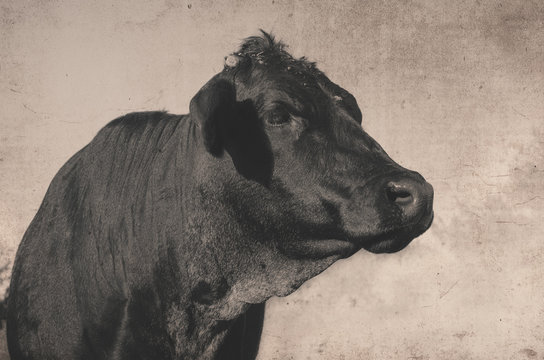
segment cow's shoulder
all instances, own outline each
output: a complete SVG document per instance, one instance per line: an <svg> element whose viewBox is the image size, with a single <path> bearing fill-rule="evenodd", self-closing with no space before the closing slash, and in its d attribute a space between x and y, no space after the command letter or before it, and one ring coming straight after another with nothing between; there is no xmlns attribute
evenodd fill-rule
<svg viewBox="0 0 544 360"><path fill-rule="evenodd" d="M163 174L166 169L171 169L167 164L173 162L178 155L176 150L180 141L185 138L180 134L186 130L186 116L170 114L162 110L152 112L135 112L116 118L103 127L91 141L88 145L78 152L60 172L59 187L63 188L84 189L85 199L98 207L105 210L105 206L95 205L107 199L109 204L118 204L139 201L135 194L143 195L142 189L147 189L154 174Z"/></svg>
<svg viewBox="0 0 544 360"><path fill-rule="evenodd" d="M102 133L108 134L112 132L120 132L132 135L140 135L150 131L163 129L169 126L176 125L184 118L184 116L172 114L165 111L150 111L146 112L134 112L119 117L111 121L100 130L99 135Z"/></svg>
<svg viewBox="0 0 544 360"><path fill-rule="evenodd" d="M90 145L90 152L99 152L111 155L116 151L117 153L127 151L142 155L147 152L149 154L155 149L162 148L171 138L180 125L186 121L187 116L171 114L164 111L153 111L149 112L134 112L119 117L111 121L101 129L92 141Z"/></svg>
<svg viewBox="0 0 544 360"><path fill-rule="evenodd" d="M113 128L124 128L130 130L134 130L151 125L158 125L162 121L168 121L168 120L179 116L171 114L165 111L145 111L143 112L134 112L123 115L116 118L108 123L105 127L106 129Z"/></svg>

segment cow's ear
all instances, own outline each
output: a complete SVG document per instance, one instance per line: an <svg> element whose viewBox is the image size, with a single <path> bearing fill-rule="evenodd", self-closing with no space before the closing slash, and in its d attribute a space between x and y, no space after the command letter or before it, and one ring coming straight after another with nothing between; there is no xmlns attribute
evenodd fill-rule
<svg viewBox="0 0 544 360"><path fill-rule="evenodd" d="M220 156L225 151L229 154L238 173L247 179L256 181L266 186L270 185L274 164L270 142L260 121L253 102L249 100L237 102L235 89L232 83L223 79L214 78L207 83L195 96L190 102L190 115L200 123L204 144L208 152L215 156Z"/></svg>
<svg viewBox="0 0 544 360"><path fill-rule="evenodd" d="M204 144L208 152L215 156L219 156L223 153L224 145L221 133L221 123L228 123L235 113L236 101L236 96L235 89L232 83L226 80L214 78L207 83L192 99L190 105L190 115L199 122L203 138Z"/></svg>
<svg viewBox="0 0 544 360"><path fill-rule="evenodd" d="M265 186L269 187L272 177L274 165L274 161L271 144L257 113L254 103L250 100L245 100L235 104L235 115L227 122L222 123L220 127L225 150L228 152L238 173L247 179L255 181Z"/></svg>

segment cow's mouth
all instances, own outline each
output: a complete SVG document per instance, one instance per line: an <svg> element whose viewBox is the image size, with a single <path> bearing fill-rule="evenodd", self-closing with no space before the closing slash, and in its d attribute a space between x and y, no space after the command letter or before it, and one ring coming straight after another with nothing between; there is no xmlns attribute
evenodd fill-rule
<svg viewBox="0 0 544 360"><path fill-rule="evenodd" d="M360 237L356 236L342 235L338 233L324 231L320 234L317 233L307 238L281 243L280 246L284 253L295 258L307 258L320 259L334 256L338 258L342 258L349 257L362 248L373 253L392 253L397 252L405 248L411 241L425 232L431 225L435 214L431 211L427 216L416 224L405 225L399 228L391 229L369 237L368 235Z"/></svg>
<svg viewBox="0 0 544 360"><path fill-rule="evenodd" d="M434 214L432 211L428 217L414 226L401 228L386 232L364 242L361 246L367 251L378 254L379 253L392 253L397 252L405 248L411 241L425 232L432 224L434 218Z"/></svg>

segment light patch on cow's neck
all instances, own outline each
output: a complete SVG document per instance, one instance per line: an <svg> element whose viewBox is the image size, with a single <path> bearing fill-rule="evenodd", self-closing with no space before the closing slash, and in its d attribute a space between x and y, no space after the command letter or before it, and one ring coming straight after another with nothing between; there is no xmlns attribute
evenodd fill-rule
<svg viewBox="0 0 544 360"><path fill-rule="evenodd" d="M266 268L262 268L257 271L252 272L250 276L245 276L239 279L231 288L230 300L234 304L238 302L251 303L251 304L262 303L274 296L284 297L294 292L305 282L319 274L325 270L342 256L336 255L317 260L313 259L293 259L286 257L282 254L276 254L276 256L270 256L273 260L267 263Z"/></svg>

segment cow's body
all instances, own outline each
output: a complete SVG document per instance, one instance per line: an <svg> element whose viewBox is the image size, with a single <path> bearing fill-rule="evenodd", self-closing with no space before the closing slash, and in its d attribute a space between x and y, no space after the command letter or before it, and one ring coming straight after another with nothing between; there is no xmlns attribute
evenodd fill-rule
<svg viewBox="0 0 544 360"><path fill-rule="evenodd" d="M287 295L338 259L352 254L363 247L376 252L399 250L428 227L432 219L432 192L420 176L394 164L377 144L355 125L361 113L346 91L318 76L311 90L292 88L280 95L275 84L259 66L267 64L247 51L256 80L244 79L237 60L203 88L192 101L190 115L178 116L160 112L131 114L109 123L87 146L71 158L54 179L37 214L22 240L13 272L8 317L8 341L12 359L248 359L256 357L266 298ZM337 123L332 129L316 113L324 99L332 99L326 112L339 111ZM299 107L305 96L316 95L315 109ZM272 109L276 103L285 104L290 116ZM319 127L304 119L313 113ZM334 135L325 144L323 138L327 131ZM257 91L259 82L268 85ZM365 173L371 175L357 182ZM316 93L318 86L325 95Z"/></svg>
<svg viewBox="0 0 544 360"><path fill-rule="evenodd" d="M21 343L20 347L10 347L14 358L25 358L28 350L43 348L56 351L32 358L91 359L109 358L116 359L162 359L195 358L213 351L232 321L245 311L249 305L232 298L227 301L229 287L227 274L223 274L215 261L228 249L220 249L212 239L219 237L229 238L230 220L206 188L197 188L199 178L205 178L206 154L195 123L187 116L178 116L157 112L131 114L114 121L104 128L89 145L72 157L54 179L42 205L24 238L19 255L21 259L43 259L35 262L17 261L12 281L17 284L9 298L17 300L11 313L21 316L10 321L10 344ZM39 283L21 274L41 274Z"/></svg>

